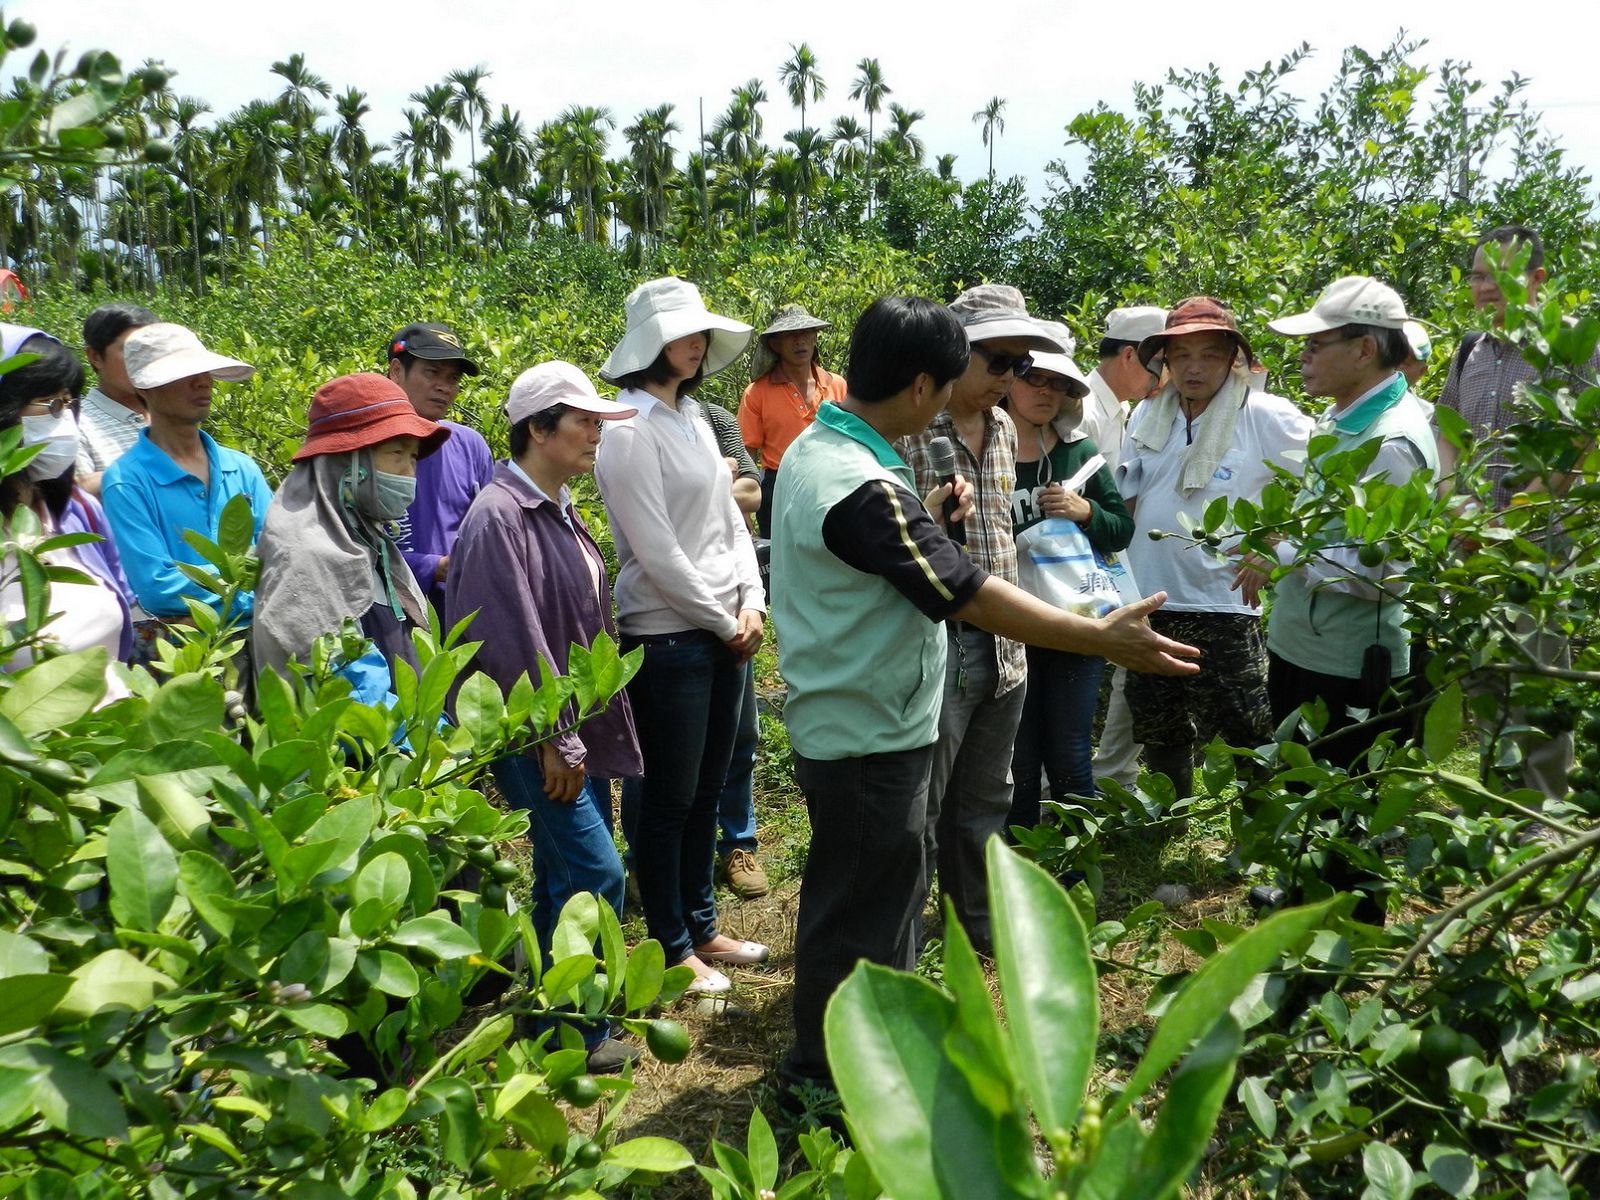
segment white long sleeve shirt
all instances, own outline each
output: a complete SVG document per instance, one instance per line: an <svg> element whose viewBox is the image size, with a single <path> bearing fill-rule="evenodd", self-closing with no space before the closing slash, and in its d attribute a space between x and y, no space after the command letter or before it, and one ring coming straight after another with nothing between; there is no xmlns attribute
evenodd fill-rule
<svg viewBox="0 0 1600 1200"><path fill-rule="evenodd" d="M617 402L639 409L636 416L605 424L594 473L609 516L618 562L615 587L618 629L625 634L656 635L702 628L727 641L737 635L737 614L745 608L765 612L766 599L749 531L733 500L728 468L692 398L683 398L676 411L641 389L625 389Z"/></svg>

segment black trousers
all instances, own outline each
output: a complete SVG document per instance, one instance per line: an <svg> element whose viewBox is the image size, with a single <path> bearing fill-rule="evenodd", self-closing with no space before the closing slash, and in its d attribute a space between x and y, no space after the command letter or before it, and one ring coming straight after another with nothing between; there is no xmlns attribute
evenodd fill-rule
<svg viewBox="0 0 1600 1200"><path fill-rule="evenodd" d="M794 1044L783 1071L790 1078L828 1082L831 1077L824 1048L823 1014L830 997L860 960L911 971L916 961L920 913L925 900L923 840L933 745L910 750L836 760L814 760L795 754L795 771L808 808L812 833L800 894L795 952Z"/></svg>
<svg viewBox="0 0 1600 1200"><path fill-rule="evenodd" d="M1274 725L1279 724L1302 705L1321 699L1328 709L1329 721L1322 735L1311 746L1313 756L1348 771L1368 751L1384 731L1399 730L1402 740L1415 736L1417 724L1416 714L1393 711L1409 702L1418 672L1394 680L1377 713L1368 714L1381 718L1352 729L1358 722L1349 710L1367 708L1360 680L1319 673L1299 666L1268 651L1267 693Z"/></svg>

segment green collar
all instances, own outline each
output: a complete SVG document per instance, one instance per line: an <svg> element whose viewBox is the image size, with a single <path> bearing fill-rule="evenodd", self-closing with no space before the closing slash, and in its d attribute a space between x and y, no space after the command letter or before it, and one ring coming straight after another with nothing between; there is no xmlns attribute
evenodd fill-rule
<svg viewBox="0 0 1600 1200"><path fill-rule="evenodd" d="M820 406L816 418L817 422L861 444L872 452L879 465L888 468L906 468L906 464L881 434L858 416L829 401Z"/></svg>
<svg viewBox="0 0 1600 1200"><path fill-rule="evenodd" d="M1397 372L1383 385L1369 393L1350 408L1341 414L1335 414L1330 410L1323 419L1342 434L1353 435L1363 433L1384 413L1396 405L1407 392L1407 385L1403 376Z"/></svg>

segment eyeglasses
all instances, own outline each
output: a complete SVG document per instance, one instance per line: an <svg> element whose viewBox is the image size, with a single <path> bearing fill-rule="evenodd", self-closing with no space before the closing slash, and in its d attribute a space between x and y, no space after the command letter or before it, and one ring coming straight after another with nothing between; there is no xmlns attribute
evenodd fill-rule
<svg viewBox="0 0 1600 1200"><path fill-rule="evenodd" d="M42 397L29 401L23 406L25 410L34 409L44 409L52 418L57 418L70 409L73 397L64 389L51 396Z"/></svg>
<svg viewBox="0 0 1600 1200"><path fill-rule="evenodd" d="M1031 353L1024 353L1020 355L1009 355L989 350L980 344L974 343L971 348L982 356L985 361L988 373L995 376L1004 376L1008 371L1019 377L1027 374L1032 367L1033 359Z"/></svg>
<svg viewBox="0 0 1600 1200"><path fill-rule="evenodd" d="M1029 386L1053 392L1065 397L1073 393L1073 384L1069 378L1052 372L1037 370L1029 370L1019 377Z"/></svg>
<svg viewBox="0 0 1600 1200"><path fill-rule="evenodd" d="M1323 350L1340 343L1358 340L1362 335L1345 335L1324 340L1319 342L1308 338L1303 346L1304 354L1315 356Z"/></svg>

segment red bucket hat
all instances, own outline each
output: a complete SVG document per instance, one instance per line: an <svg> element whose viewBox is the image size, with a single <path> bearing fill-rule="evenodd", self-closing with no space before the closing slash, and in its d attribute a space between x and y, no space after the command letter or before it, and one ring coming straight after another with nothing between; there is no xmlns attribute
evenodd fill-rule
<svg viewBox="0 0 1600 1200"><path fill-rule="evenodd" d="M1211 296L1195 296L1183 300L1170 310L1163 331L1144 338L1139 345L1138 354L1142 363L1148 364L1152 357L1172 338L1202 332L1221 332L1227 334L1243 352L1248 363L1254 364L1255 360L1251 347L1239 330L1233 312L1221 301Z"/></svg>
<svg viewBox="0 0 1600 1200"><path fill-rule="evenodd" d="M388 377L370 372L337 377L318 389L309 408L307 437L292 459L298 461L316 456L345 452L371 447L398 436L409 435L419 438L419 459L438 449L449 435L449 429L417 415L404 391Z"/></svg>

